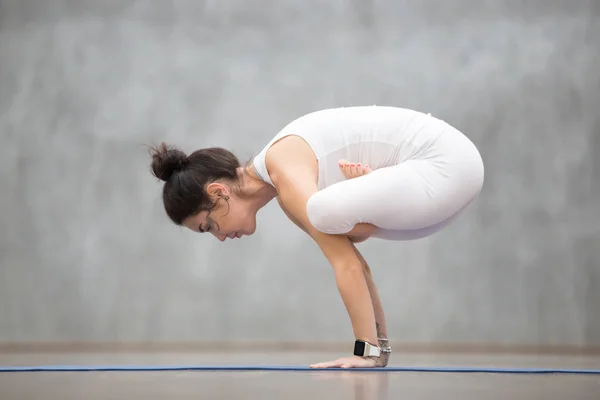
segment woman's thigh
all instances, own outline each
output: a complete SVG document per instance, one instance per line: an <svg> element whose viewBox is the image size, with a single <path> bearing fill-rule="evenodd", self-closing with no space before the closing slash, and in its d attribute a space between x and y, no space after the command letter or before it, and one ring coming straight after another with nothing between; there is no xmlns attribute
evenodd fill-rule
<svg viewBox="0 0 600 400"><path fill-rule="evenodd" d="M313 225L322 232L333 234L348 234L358 224L370 224L380 229L373 236L397 240L407 240L416 236L423 237L435 232L445 226L479 194L483 181L483 166L477 160L469 161L435 159L437 160L409 160L397 165L379 169L360 177L339 182L316 193L309 200L307 206L308 217Z"/></svg>

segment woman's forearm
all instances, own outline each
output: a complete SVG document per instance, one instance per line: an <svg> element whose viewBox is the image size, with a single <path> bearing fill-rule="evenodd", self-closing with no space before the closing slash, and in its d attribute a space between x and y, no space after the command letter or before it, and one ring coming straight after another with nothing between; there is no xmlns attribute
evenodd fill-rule
<svg viewBox="0 0 600 400"><path fill-rule="evenodd" d="M378 290L373 280L370 267L360 252L355 247L354 250L362 265L368 289L370 294L371 300L374 310L376 322L376 330L379 339L383 338L387 338L387 327L383 308Z"/></svg>
<svg viewBox="0 0 600 400"><path fill-rule="evenodd" d="M278 200L286 215L313 238L333 268L337 286L343 302L350 318L354 333L356 339L363 340L376 345L378 341L374 311L369 289L363 270L362 263L355 252L355 247L346 236L326 234L317 230L311 223L308 218L306 210L308 199L317 191L309 179L300 186L297 174L289 175L289 171L283 171L283 175L272 172L279 193Z"/></svg>
<svg viewBox="0 0 600 400"><path fill-rule="evenodd" d="M343 302L349 315L352 325L354 333L356 339L363 340L373 344L378 344L378 338L374 310L367 281L361 265L333 266L337 286Z"/></svg>
<svg viewBox="0 0 600 400"><path fill-rule="evenodd" d="M364 270L366 280L374 310L375 317L376 323L376 328L378 339L387 339L387 327L383 308L379 294L372 277L370 270L367 264L367 269Z"/></svg>
<svg viewBox="0 0 600 400"><path fill-rule="evenodd" d="M367 264L367 268L364 272L367 283L372 301L376 323L376 329L378 337L378 345L382 348L386 348L389 346L387 332L387 328L383 309L379 294L371 275L370 270ZM381 353L379 366L385 366L388 364L390 353Z"/></svg>
<svg viewBox="0 0 600 400"><path fill-rule="evenodd" d="M363 268L365 279L370 295L372 304L374 311L376 330L378 338L378 344L382 347L386 347L389 345L387 339L388 338L386 322L382 304L379 293L372 276L370 267L360 252L355 248L355 252L361 263ZM387 365L389 358L389 353L383 353L381 356L381 365L383 366Z"/></svg>

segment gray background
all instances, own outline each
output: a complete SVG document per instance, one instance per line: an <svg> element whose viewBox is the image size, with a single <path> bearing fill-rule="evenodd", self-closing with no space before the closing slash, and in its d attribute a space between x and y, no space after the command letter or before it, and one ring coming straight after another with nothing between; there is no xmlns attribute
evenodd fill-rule
<svg viewBox="0 0 600 400"><path fill-rule="evenodd" d="M375 274L387 314L390 338L395 342L493 343L523 345L600 345L600 56L600 2L591 0L484 1L480 0L228 1L109 1L5 0L0 2L0 341L352 340L352 331L329 266L317 247L281 213L275 202L261 211L256 236L224 243L173 226L162 211L159 182L150 175L147 145L166 141L190 151L203 146L227 146L244 160L257 153L282 126L300 115L321 108L365 104L394 105L427 111L461 129L479 148L486 164L486 181L481 196L464 215L445 231L424 240L400 243L371 241L359 245Z"/></svg>

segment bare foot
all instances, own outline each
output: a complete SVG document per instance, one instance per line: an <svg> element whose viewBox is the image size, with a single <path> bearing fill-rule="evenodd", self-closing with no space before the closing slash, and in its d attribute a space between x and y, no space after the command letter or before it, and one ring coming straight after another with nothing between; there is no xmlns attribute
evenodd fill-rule
<svg viewBox="0 0 600 400"><path fill-rule="evenodd" d="M342 172L347 179L355 178L360 176L365 175L371 172L370 166L363 165L359 163L353 163L349 161L343 159L338 161L339 166Z"/></svg>

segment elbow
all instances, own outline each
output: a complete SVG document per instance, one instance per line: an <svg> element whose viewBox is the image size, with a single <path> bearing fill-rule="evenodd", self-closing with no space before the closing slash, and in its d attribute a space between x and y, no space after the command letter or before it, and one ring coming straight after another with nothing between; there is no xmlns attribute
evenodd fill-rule
<svg viewBox="0 0 600 400"><path fill-rule="evenodd" d="M365 287L366 279L360 263L352 262L348 262L344 263L338 263L333 265L334 274L337 287L340 291L348 293L356 293L356 290L361 287Z"/></svg>
<svg viewBox="0 0 600 400"><path fill-rule="evenodd" d="M364 273L363 267L361 263L355 260L345 260L341 261L332 263L336 275L353 276L358 276L362 277Z"/></svg>

